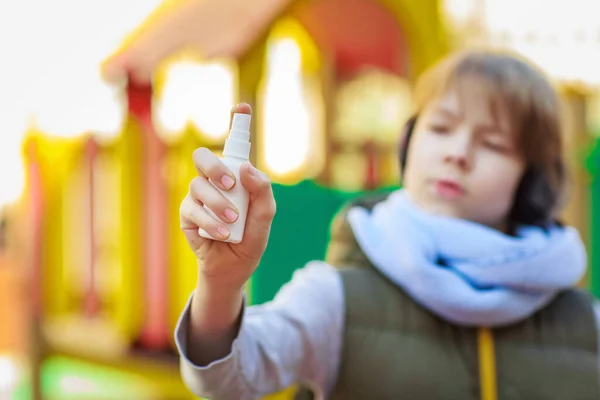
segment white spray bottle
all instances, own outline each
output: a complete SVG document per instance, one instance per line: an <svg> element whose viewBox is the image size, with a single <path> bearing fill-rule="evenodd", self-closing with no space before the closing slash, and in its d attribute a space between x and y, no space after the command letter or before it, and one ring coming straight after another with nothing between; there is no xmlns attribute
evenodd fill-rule
<svg viewBox="0 0 600 400"><path fill-rule="evenodd" d="M227 191L222 190L212 183L236 208L238 212L238 217L236 221L232 223L224 223L230 231L230 236L226 239L216 239L203 230L199 228L199 235L205 238L232 243L238 243L242 241L246 221L249 198L247 191L240 182L240 169L243 164L249 160L250 152L250 129L251 115L247 114L235 113L233 119L229 135L225 142L222 161L227 168L234 174L236 182L233 188ZM205 208L215 219L220 220L217 216L205 206Z"/></svg>

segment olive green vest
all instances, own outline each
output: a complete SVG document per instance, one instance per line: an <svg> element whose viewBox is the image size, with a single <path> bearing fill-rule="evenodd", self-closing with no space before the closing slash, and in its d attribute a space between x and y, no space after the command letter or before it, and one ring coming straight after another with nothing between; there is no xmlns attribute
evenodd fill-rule
<svg viewBox="0 0 600 400"><path fill-rule="evenodd" d="M345 295L345 324L342 355L338 382L331 399L336 400L403 400L471 400L482 399L478 342L478 329L461 327L446 322L417 304L403 291L375 269L358 246L343 212L334 222L327 261L340 269ZM581 400L600 399L597 347L597 328L590 295L580 291L570 290L562 293L547 307L526 320L508 327L492 330L493 346L490 351L494 360L495 395L498 400ZM296 399L308 399L312 397L306 390L300 390ZM370 209L374 202L358 204Z"/></svg>

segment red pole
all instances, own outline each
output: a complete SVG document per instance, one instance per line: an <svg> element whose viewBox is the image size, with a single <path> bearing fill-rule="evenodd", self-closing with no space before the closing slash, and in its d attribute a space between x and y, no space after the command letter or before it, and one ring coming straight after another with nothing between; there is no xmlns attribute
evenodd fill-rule
<svg viewBox="0 0 600 400"><path fill-rule="evenodd" d="M42 285L43 273L42 263L43 241L43 212L44 204L42 180L40 169L37 143L30 139L26 148L28 162L27 166L29 186L26 205L31 216L32 234L31 252L30 265L31 276L30 281L31 288L30 319L30 346L29 351L30 355L32 396L33 400L39 400L43 398L41 387L41 370L43 359L43 338L41 325L43 316L42 303L43 289Z"/></svg>
<svg viewBox="0 0 600 400"><path fill-rule="evenodd" d="M167 195L163 167L166 147L157 135L152 122L152 90L151 86L139 87L130 83L128 89L129 109L132 115L140 122L143 134L143 172L142 181L143 193L141 206L143 211L142 222L143 246L144 290L145 297L144 301L145 319L140 340L144 346L155 348L167 348L169 341L167 306L168 285L167 262Z"/></svg>

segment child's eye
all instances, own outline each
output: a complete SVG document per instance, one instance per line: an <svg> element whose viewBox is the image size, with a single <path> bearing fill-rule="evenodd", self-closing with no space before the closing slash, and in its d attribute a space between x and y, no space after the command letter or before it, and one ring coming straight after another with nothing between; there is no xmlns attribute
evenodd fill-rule
<svg viewBox="0 0 600 400"><path fill-rule="evenodd" d="M450 132L450 127L446 125L438 124L434 124L430 126L431 131L442 134Z"/></svg>
<svg viewBox="0 0 600 400"><path fill-rule="evenodd" d="M510 151L510 148L506 144L498 142L487 140L483 142L483 143L485 147L493 151L499 152L502 153L506 153Z"/></svg>

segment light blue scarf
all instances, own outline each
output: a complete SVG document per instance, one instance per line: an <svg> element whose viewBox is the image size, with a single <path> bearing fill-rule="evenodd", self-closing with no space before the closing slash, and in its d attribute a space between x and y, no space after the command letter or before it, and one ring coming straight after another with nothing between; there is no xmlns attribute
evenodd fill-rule
<svg viewBox="0 0 600 400"><path fill-rule="evenodd" d="M507 235L488 227L461 219L433 215L417 207L403 189L391 194L386 201L380 203L370 212L361 208L351 208L348 217L357 240L364 253L380 271L409 294L417 302L439 316L455 324L474 326L498 326L510 324L526 318L548 304L559 291L575 286L584 275L586 264L585 249L577 231L570 227L553 226L548 230L530 226L518 228L516 237Z"/></svg>

